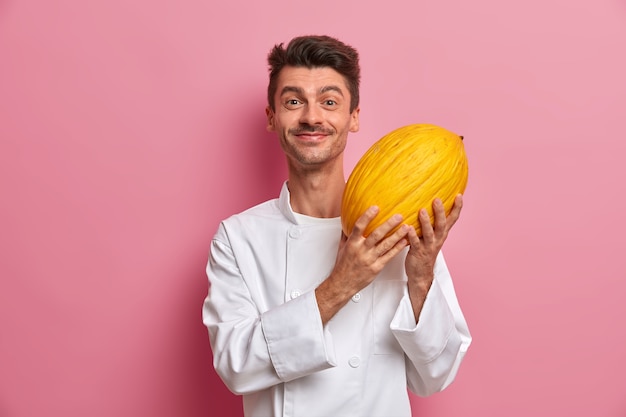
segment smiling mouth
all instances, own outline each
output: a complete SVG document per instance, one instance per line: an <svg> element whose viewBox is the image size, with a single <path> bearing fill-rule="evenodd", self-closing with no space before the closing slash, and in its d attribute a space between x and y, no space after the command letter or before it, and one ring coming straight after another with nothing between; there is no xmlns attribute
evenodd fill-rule
<svg viewBox="0 0 626 417"><path fill-rule="evenodd" d="M329 136L325 133L301 133L294 135L303 138L317 138Z"/></svg>
<svg viewBox="0 0 626 417"><path fill-rule="evenodd" d="M303 132L305 133L296 134L295 137L298 142L303 145L315 145L319 144L324 143L329 135L325 133L317 132L313 133L309 132Z"/></svg>

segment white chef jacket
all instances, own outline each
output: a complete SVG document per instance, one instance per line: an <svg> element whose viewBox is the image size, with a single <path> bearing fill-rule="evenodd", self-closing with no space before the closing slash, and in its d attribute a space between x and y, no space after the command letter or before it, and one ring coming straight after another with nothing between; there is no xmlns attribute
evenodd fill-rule
<svg viewBox="0 0 626 417"><path fill-rule="evenodd" d="M416 325L408 293L404 268L405 251L394 258L371 284L359 292L323 327L314 290L330 273L335 263L341 232L340 218L317 219L295 214L290 207L289 192L285 181L279 198L268 201L227 219L220 224L211 244L207 273L209 280L209 292L203 304L203 321L208 329L216 372L232 392L243 395L244 416L278 417L411 416L407 387L418 395L426 396L443 389L452 382L472 340L456 296L450 275L440 252L435 267L435 277Z"/></svg>

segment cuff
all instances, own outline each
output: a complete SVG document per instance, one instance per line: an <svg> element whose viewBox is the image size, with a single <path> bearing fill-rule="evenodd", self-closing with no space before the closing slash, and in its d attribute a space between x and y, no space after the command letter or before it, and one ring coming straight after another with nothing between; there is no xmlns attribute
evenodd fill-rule
<svg viewBox="0 0 626 417"><path fill-rule="evenodd" d="M336 365L335 355L330 332L323 327L314 291L310 291L300 296L262 314L261 319L262 326L270 357L277 374L282 381L289 381Z"/></svg>
<svg viewBox="0 0 626 417"><path fill-rule="evenodd" d="M449 308L445 297L440 287L435 279L428 293L419 318L419 323L416 324L409 295L405 293L390 325L392 331L405 352L411 352L411 357L422 362L429 362L438 357L446 348L450 336L455 328L454 318Z"/></svg>

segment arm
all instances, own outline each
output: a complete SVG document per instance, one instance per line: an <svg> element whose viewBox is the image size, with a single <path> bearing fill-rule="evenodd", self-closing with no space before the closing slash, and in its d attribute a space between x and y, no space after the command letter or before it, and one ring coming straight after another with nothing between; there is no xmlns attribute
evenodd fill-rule
<svg viewBox="0 0 626 417"><path fill-rule="evenodd" d="M243 260L236 257L222 224L217 234L212 242L207 271L209 279L209 293L203 304L203 322L208 328L213 354L214 367L219 375L232 392L242 394L256 391L330 367L334 365L334 351L330 337L322 326L313 291L265 311L260 310L238 266Z"/></svg>
<svg viewBox="0 0 626 417"><path fill-rule="evenodd" d="M422 232L422 238L418 237L413 228L408 233L410 248L405 263L405 267L408 280L408 289L416 322L419 322L420 313L435 276L435 263L450 230L459 218L462 207L462 195L457 195L454 205L448 217L446 217L444 208L441 200L437 199L433 202L434 226L430 224L429 214L422 208L418 214Z"/></svg>
<svg viewBox="0 0 626 417"><path fill-rule="evenodd" d="M418 238L414 230L410 230L408 234L411 246L405 262L407 277L407 295L403 300L392 323L392 330L407 355L409 364L407 372L410 389L423 396L442 390L453 381L463 358L471 342L471 336L457 300L450 275L442 255L441 250L450 230L459 218L463 198L459 195L449 216L447 218L441 201L437 199L433 204L435 219L433 227L425 210L420 210L419 217L423 232L422 238Z"/></svg>
<svg viewBox="0 0 626 417"><path fill-rule="evenodd" d="M419 322L415 321L411 300L407 292L403 298L391 323L391 329L404 351L407 359L407 379L410 390L421 396L427 396L446 388L455 378L461 363L472 341L470 333L457 299L452 280L442 253L438 253L434 271L434 279L420 313Z"/></svg>

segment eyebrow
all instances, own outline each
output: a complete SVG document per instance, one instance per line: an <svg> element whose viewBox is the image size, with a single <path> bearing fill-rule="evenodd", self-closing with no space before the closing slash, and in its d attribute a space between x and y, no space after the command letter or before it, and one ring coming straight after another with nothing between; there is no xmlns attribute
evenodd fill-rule
<svg viewBox="0 0 626 417"><path fill-rule="evenodd" d="M286 93L290 93L303 94L304 92L303 88L292 86L285 86L281 91L281 96L285 94ZM332 91L336 92L343 97L343 92L340 87L333 85L328 85L330 86L325 86L320 89L318 93L323 94L327 92Z"/></svg>
<svg viewBox="0 0 626 417"><path fill-rule="evenodd" d="M333 85L329 85L331 86L326 86L321 89L320 92L321 94L325 93L329 91L333 91L336 92L343 97L343 92L340 87Z"/></svg>

